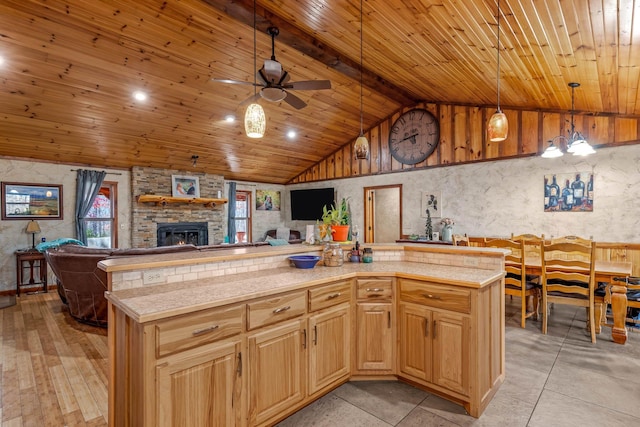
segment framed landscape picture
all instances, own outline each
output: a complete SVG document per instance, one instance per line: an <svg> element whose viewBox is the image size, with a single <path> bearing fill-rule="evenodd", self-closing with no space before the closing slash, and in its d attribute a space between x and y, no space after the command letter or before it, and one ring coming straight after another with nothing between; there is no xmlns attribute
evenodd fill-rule
<svg viewBox="0 0 640 427"><path fill-rule="evenodd" d="M12 183L2 182L2 220L21 219L63 219L62 200L62 185L19 183Z"/></svg>
<svg viewBox="0 0 640 427"><path fill-rule="evenodd" d="M192 198L196 198L200 197L199 180L198 176L176 175L172 175L172 197Z"/></svg>

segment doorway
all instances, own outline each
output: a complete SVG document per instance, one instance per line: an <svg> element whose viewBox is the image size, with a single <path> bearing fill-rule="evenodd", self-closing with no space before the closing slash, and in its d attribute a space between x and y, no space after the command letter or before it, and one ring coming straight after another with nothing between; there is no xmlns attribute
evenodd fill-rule
<svg viewBox="0 0 640 427"><path fill-rule="evenodd" d="M364 224L365 230L364 243L389 243L394 242L402 237L402 184L393 185L370 187L364 187L365 207L364 211L365 215Z"/></svg>

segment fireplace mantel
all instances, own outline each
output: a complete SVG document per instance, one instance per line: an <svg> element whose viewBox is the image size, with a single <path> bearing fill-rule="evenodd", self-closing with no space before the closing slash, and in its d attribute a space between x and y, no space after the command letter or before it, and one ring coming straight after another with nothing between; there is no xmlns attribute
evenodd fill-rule
<svg viewBox="0 0 640 427"><path fill-rule="evenodd" d="M224 204L228 202L228 199L216 198L186 198L166 196L156 195L150 195L140 195L136 197L137 203L154 203L158 206L165 206L168 204L174 204L178 203L187 204L200 204L212 208L219 204Z"/></svg>

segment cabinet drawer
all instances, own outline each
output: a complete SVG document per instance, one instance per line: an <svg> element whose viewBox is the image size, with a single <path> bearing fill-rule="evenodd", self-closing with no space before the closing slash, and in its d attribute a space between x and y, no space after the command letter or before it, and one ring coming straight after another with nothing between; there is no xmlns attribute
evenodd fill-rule
<svg viewBox="0 0 640 427"><path fill-rule="evenodd" d="M309 311L315 311L343 303L349 301L351 296L351 281L343 281L332 284L324 285L324 286L309 290Z"/></svg>
<svg viewBox="0 0 640 427"><path fill-rule="evenodd" d="M400 298L402 301L411 302L427 306L435 307L464 313L470 313L471 305L471 290L427 282L420 282L408 280L402 280L400 283Z"/></svg>
<svg viewBox="0 0 640 427"><path fill-rule="evenodd" d="M392 288L393 278L361 278L357 280L357 299L390 299L392 296Z"/></svg>
<svg viewBox="0 0 640 427"><path fill-rule="evenodd" d="M306 313L306 291L299 291L285 294L260 300L247 304L248 329L254 329L298 316Z"/></svg>
<svg viewBox="0 0 640 427"><path fill-rule="evenodd" d="M188 349L238 334L242 332L245 314L244 305L235 305L230 307L205 310L181 316L177 318L161 322L156 325L157 356L160 357Z"/></svg>

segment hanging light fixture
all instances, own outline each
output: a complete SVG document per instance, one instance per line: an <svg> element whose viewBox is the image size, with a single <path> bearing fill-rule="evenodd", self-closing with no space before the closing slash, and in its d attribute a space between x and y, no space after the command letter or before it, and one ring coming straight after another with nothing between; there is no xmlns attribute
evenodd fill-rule
<svg viewBox="0 0 640 427"><path fill-rule="evenodd" d="M369 159L369 144L367 139L364 135L363 128L363 79L362 75L363 53L363 7L362 0L360 0L360 72L360 133L354 145L355 157L357 159Z"/></svg>
<svg viewBox="0 0 640 427"><path fill-rule="evenodd" d="M504 141L507 137L508 131L508 121L506 115L500 110L500 12L501 14L500 5L500 1L498 0L497 27L497 104L497 110L491 117L487 126L489 141L496 142Z"/></svg>
<svg viewBox="0 0 640 427"><path fill-rule="evenodd" d="M570 127L568 131L569 138L561 135L555 137L549 141L549 146L540 157L549 158L559 157L563 155L561 144L561 142L564 142L566 146L566 151L574 155L583 156L595 153L593 147L589 144L581 133L575 130L574 118L575 106L575 88L580 86L580 84L575 82L571 82L567 85L572 88L572 101Z"/></svg>
<svg viewBox="0 0 640 427"><path fill-rule="evenodd" d="M266 125L266 119L264 111L261 105L256 102L254 102L247 107L244 120L246 135L251 138L261 138L264 136ZM253 14L254 14L253 30L254 34L254 65L253 69L254 79L254 100L257 93L257 66L256 27L256 0L254 0Z"/></svg>

